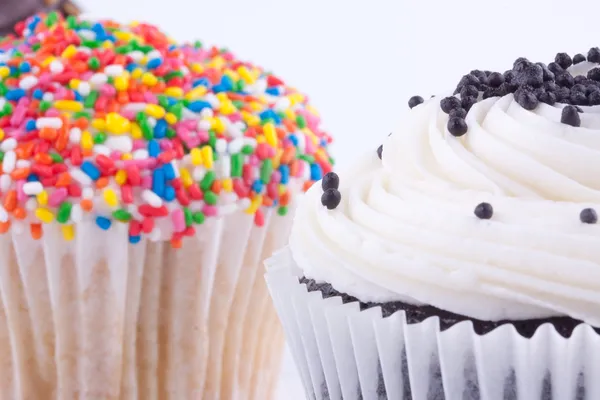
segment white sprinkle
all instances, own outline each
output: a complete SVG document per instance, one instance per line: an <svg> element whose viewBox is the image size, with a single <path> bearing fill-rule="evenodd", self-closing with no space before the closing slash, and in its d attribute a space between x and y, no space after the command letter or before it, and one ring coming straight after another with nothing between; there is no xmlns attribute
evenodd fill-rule
<svg viewBox="0 0 600 400"><path fill-rule="evenodd" d="M40 68L36 66L35 66L31 68L31 71L32 73L37 75L38 73L39 75L40 69Z"/></svg>
<svg viewBox="0 0 600 400"><path fill-rule="evenodd" d="M72 222L77 223L81 221L83 216L83 212L80 205L75 203L72 207L71 211L70 218Z"/></svg>
<svg viewBox="0 0 600 400"><path fill-rule="evenodd" d="M291 106L291 102L288 97L280 97L276 102L274 106L274 109L277 111L284 111L290 107Z"/></svg>
<svg viewBox="0 0 600 400"><path fill-rule="evenodd" d="M162 235L161 230L157 227L155 227L150 233L148 236L148 239L153 242L156 242L160 240Z"/></svg>
<svg viewBox="0 0 600 400"><path fill-rule="evenodd" d="M144 53L138 50L130 52L127 54L136 62L140 62L144 57Z"/></svg>
<svg viewBox="0 0 600 400"><path fill-rule="evenodd" d="M243 143L243 139L241 138L236 138L238 139L233 139L228 145L228 153L231 154L236 154L240 152L244 144Z"/></svg>
<svg viewBox="0 0 600 400"><path fill-rule="evenodd" d="M0 177L0 191L5 192L9 190L11 186L12 180L12 178L7 174L2 174Z"/></svg>
<svg viewBox="0 0 600 400"><path fill-rule="evenodd" d="M297 132L295 135L297 139L298 143L298 145L297 146L301 153L304 153L305 148L306 144L306 139L305 135L301 132Z"/></svg>
<svg viewBox="0 0 600 400"><path fill-rule="evenodd" d="M38 78L32 75L28 75L21 79L19 83L19 86L21 89L28 90L34 87L38 82Z"/></svg>
<svg viewBox="0 0 600 400"><path fill-rule="evenodd" d="M208 102L211 106L214 110L215 109L219 108L220 102L216 95L212 93L207 93L204 100Z"/></svg>
<svg viewBox="0 0 600 400"><path fill-rule="evenodd" d="M30 196L32 195L36 195L42 192L43 191L43 187L41 183L37 181L33 181L31 182L26 182L23 186L23 191L26 195Z"/></svg>
<svg viewBox="0 0 600 400"><path fill-rule="evenodd" d="M303 179L308 181L310 178L311 171L310 170L310 165L308 162L304 161L302 161L304 165L303 172Z"/></svg>
<svg viewBox="0 0 600 400"><path fill-rule="evenodd" d="M31 161L29 160L22 159L18 159L16 163L16 168L29 168L31 165Z"/></svg>
<svg viewBox="0 0 600 400"><path fill-rule="evenodd" d="M153 117L148 117L147 120L148 124L153 128L156 126L157 120Z"/></svg>
<svg viewBox="0 0 600 400"><path fill-rule="evenodd" d="M251 200L247 198L243 198L238 201L238 205L240 209L245 210L251 205Z"/></svg>
<svg viewBox="0 0 600 400"><path fill-rule="evenodd" d="M174 171L175 177L176 178L180 177L179 166L178 168L177 162L176 160L172 160L171 163L171 165Z"/></svg>
<svg viewBox="0 0 600 400"><path fill-rule="evenodd" d="M107 138L104 144L110 149L119 151L123 153L128 153L132 151L133 147L133 142L131 137L127 136L111 136Z"/></svg>
<svg viewBox="0 0 600 400"><path fill-rule="evenodd" d="M54 117L41 117L36 120L36 127L37 129L48 128L58 129L62 127L63 123L63 122L60 118Z"/></svg>
<svg viewBox="0 0 600 400"><path fill-rule="evenodd" d="M192 170L192 176L193 180L197 181L201 181L203 178L206 172L206 171L203 167L197 166Z"/></svg>
<svg viewBox="0 0 600 400"><path fill-rule="evenodd" d="M4 151L4 152L8 151L13 150L17 147L17 140L14 138L8 138L1 142L0 146L0 150Z"/></svg>
<svg viewBox="0 0 600 400"><path fill-rule="evenodd" d="M142 199L153 207L157 208L162 206L163 202L161 198L155 193L148 189L145 189L142 193Z"/></svg>
<svg viewBox="0 0 600 400"><path fill-rule="evenodd" d="M54 100L54 94L49 92L45 92L47 93L44 93L42 98L45 102L46 101L50 102Z"/></svg>
<svg viewBox="0 0 600 400"><path fill-rule="evenodd" d="M80 52L88 54L90 54L92 53L92 49L87 47L81 47L81 46L77 48L77 51Z"/></svg>
<svg viewBox="0 0 600 400"><path fill-rule="evenodd" d="M88 186L92 184L92 179L80 169L76 167L72 167L70 171L70 175L73 176L71 177L80 183L85 186Z"/></svg>
<svg viewBox="0 0 600 400"><path fill-rule="evenodd" d="M108 80L108 78L106 74L102 73L97 73L93 75L90 77L89 82L92 86L99 86L105 84Z"/></svg>
<svg viewBox="0 0 600 400"><path fill-rule="evenodd" d="M222 178L226 178L230 177L231 169L231 164L229 155L224 154L219 157L218 163L220 170L220 175Z"/></svg>
<svg viewBox="0 0 600 400"><path fill-rule="evenodd" d="M198 126L198 130L205 131L206 131L210 130L211 124L208 120L199 120L197 126Z"/></svg>
<svg viewBox="0 0 600 400"><path fill-rule="evenodd" d="M131 214L133 219L134 219L141 222L144 218L139 212L138 210L138 206L134 204L129 204L128 206L127 204L127 209Z"/></svg>
<svg viewBox="0 0 600 400"><path fill-rule="evenodd" d="M231 124L231 123L229 119L223 116L220 116L218 117L221 122L225 128L226 130Z"/></svg>
<svg viewBox="0 0 600 400"><path fill-rule="evenodd" d="M124 71L124 69L122 65L114 64L112 65L106 66L104 69L105 74L109 76L116 77L122 75Z"/></svg>
<svg viewBox="0 0 600 400"><path fill-rule="evenodd" d="M141 160L146 159L149 157L148 151L144 149L140 149L136 150L132 153L133 159L137 160Z"/></svg>
<svg viewBox="0 0 600 400"><path fill-rule="evenodd" d="M255 139L250 137L243 137L244 145L247 145L253 148L253 149L257 147L256 146L257 144Z"/></svg>
<svg viewBox="0 0 600 400"><path fill-rule="evenodd" d="M110 156L111 152L111 149L105 145L101 144L98 144L93 146L93 152L99 154L101 154L105 156Z"/></svg>
<svg viewBox="0 0 600 400"><path fill-rule="evenodd" d="M50 72L57 74L62 73L64 70L64 65L58 60L53 60L50 64L49 66Z"/></svg>
<svg viewBox="0 0 600 400"><path fill-rule="evenodd" d="M34 197L30 198L25 202L25 208L29 211L34 211L38 206L38 204L36 198L32 198Z"/></svg>
<svg viewBox="0 0 600 400"><path fill-rule="evenodd" d="M3 171L6 173L11 173L14 169L16 165L16 154L13 150L6 152L4 157L2 167L3 165Z"/></svg>
<svg viewBox="0 0 600 400"><path fill-rule="evenodd" d="M86 96L90 94L91 89L91 85L87 82L80 82L77 88L77 90L82 96Z"/></svg>
<svg viewBox="0 0 600 400"><path fill-rule="evenodd" d="M75 128L71 128L69 132L69 139L71 143L75 143L76 144L80 143L82 132L80 128L74 127Z"/></svg>
<svg viewBox="0 0 600 400"><path fill-rule="evenodd" d="M159 58L158 59L162 58L162 54L157 50L153 50L148 53L147 54L147 59L150 60L155 59Z"/></svg>
<svg viewBox="0 0 600 400"><path fill-rule="evenodd" d="M0 205L0 222L7 222L9 217L7 212L4 207Z"/></svg>
<svg viewBox="0 0 600 400"><path fill-rule="evenodd" d="M147 105L146 103L129 103L124 106L123 109L127 111L136 112L145 110Z"/></svg>
<svg viewBox="0 0 600 400"><path fill-rule="evenodd" d="M216 140L215 147L216 152L220 154L224 153L227 149L227 141L224 139L221 138Z"/></svg>
<svg viewBox="0 0 600 400"><path fill-rule="evenodd" d="M86 187L82 189L82 198L87 199L92 199L94 196L94 189L90 187Z"/></svg>
<svg viewBox="0 0 600 400"><path fill-rule="evenodd" d="M230 124L230 125L227 129L227 131L232 138L238 138L244 135L243 134L242 130L235 124Z"/></svg>
<svg viewBox="0 0 600 400"><path fill-rule="evenodd" d="M96 39L96 33L90 30L84 29L78 31L79 36L83 39L92 41Z"/></svg>
<svg viewBox="0 0 600 400"><path fill-rule="evenodd" d="M213 117L214 113L212 109L210 108L206 108L202 109L199 115L200 115L200 117L204 119Z"/></svg>

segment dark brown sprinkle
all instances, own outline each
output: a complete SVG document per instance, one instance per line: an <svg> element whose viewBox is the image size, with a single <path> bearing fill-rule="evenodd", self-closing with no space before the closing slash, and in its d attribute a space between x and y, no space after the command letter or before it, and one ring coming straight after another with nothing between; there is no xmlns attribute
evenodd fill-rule
<svg viewBox="0 0 600 400"><path fill-rule="evenodd" d="M552 81L555 79L555 74L551 71L548 68L544 63L543 63L540 62L535 64L539 66L542 68L543 76L543 82Z"/></svg>
<svg viewBox="0 0 600 400"><path fill-rule="evenodd" d="M466 123L464 119L463 118L455 117L450 117L448 121L447 128L450 134L451 134L456 137L459 137L463 135L467 132L468 128Z"/></svg>
<svg viewBox="0 0 600 400"><path fill-rule="evenodd" d="M424 102L424 99L420 96L414 96L409 99L408 104L411 109L420 104Z"/></svg>
<svg viewBox="0 0 600 400"><path fill-rule="evenodd" d="M598 220L598 217L596 211L592 208L584 208L580 213L580 220L582 223L591 224L596 224Z"/></svg>
<svg viewBox="0 0 600 400"><path fill-rule="evenodd" d="M330 210L335 209L339 204L341 200L341 193L336 189L330 188L325 190L321 197L321 202L323 206Z"/></svg>
<svg viewBox="0 0 600 400"><path fill-rule="evenodd" d="M440 106L442 110L443 111L448 114L451 110L462 107L461 106L461 101L457 98L453 96L443 98L440 102Z"/></svg>
<svg viewBox="0 0 600 400"><path fill-rule="evenodd" d="M592 47L588 52L587 56L587 60L590 62L596 63L600 63L600 49L597 47Z"/></svg>
<svg viewBox="0 0 600 400"><path fill-rule="evenodd" d="M582 84L587 81L590 81L587 77L582 75L578 75L573 78L574 84Z"/></svg>
<svg viewBox="0 0 600 400"><path fill-rule="evenodd" d="M573 56L573 64L578 64L582 62L586 61L586 57L582 54L579 53Z"/></svg>
<svg viewBox="0 0 600 400"><path fill-rule="evenodd" d="M474 210L474 214L480 219L491 219L493 215L493 209L492 205L486 202L482 202L476 206Z"/></svg>
<svg viewBox="0 0 600 400"><path fill-rule="evenodd" d="M562 123L576 127L579 127L581 124L581 122L578 110L575 106L568 105L563 108L561 115L561 121Z"/></svg>
<svg viewBox="0 0 600 400"><path fill-rule="evenodd" d="M323 177L322 182L322 188L324 191L331 188L332 189L338 189L339 185L339 176L334 172L329 172Z"/></svg>
<svg viewBox="0 0 600 400"><path fill-rule="evenodd" d="M377 149L377 155L380 160L382 159L383 145L380 145Z"/></svg>

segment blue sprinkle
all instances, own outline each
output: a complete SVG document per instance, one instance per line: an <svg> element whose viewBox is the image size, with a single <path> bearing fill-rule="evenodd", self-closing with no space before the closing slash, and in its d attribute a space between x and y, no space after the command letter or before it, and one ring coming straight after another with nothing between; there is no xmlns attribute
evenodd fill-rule
<svg viewBox="0 0 600 400"><path fill-rule="evenodd" d="M276 124L280 124L281 122L281 118L271 109L267 109L259 114L259 116L263 122L264 121L269 120L273 120Z"/></svg>
<svg viewBox="0 0 600 400"><path fill-rule="evenodd" d="M147 64L147 68L150 69L154 69L158 67L162 64L162 59L158 58L154 58L154 59L148 61Z"/></svg>
<svg viewBox="0 0 600 400"><path fill-rule="evenodd" d="M19 71L17 67L13 66L11 66L9 67L10 71L10 75L12 76L17 75Z"/></svg>
<svg viewBox="0 0 600 400"><path fill-rule="evenodd" d="M136 244L140 242L141 238L141 236L131 236L130 234L129 238L129 242L132 244Z"/></svg>
<svg viewBox="0 0 600 400"><path fill-rule="evenodd" d="M266 93L271 95L278 96L280 91L279 88L275 87L270 87L265 90Z"/></svg>
<svg viewBox="0 0 600 400"><path fill-rule="evenodd" d="M80 167L83 172L88 175L94 181L100 178L100 172L99 170L94 164L89 161L84 161Z"/></svg>
<svg viewBox="0 0 600 400"><path fill-rule="evenodd" d="M25 128L28 132L32 131L36 129L36 121L32 119L28 119L26 123Z"/></svg>
<svg viewBox="0 0 600 400"><path fill-rule="evenodd" d="M8 100L14 101L18 100L26 95L26 94L25 90L18 88L20 89L14 89L10 90L6 93L5 98Z"/></svg>
<svg viewBox="0 0 600 400"><path fill-rule="evenodd" d="M201 78L196 80L192 83L192 87L203 86L208 87L212 86L211 85L210 81L206 78Z"/></svg>
<svg viewBox="0 0 600 400"><path fill-rule="evenodd" d="M170 50L168 51L172 51L176 49L178 47L175 45L170 45L168 49Z"/></svg>
<svg viewBox="0 0 600 400"><path fill-rule="evenodd" d="M154 128L154 137L158 139L163 138L167 135L166 134L168 126L167 122L163 119L161 119L156 122L156 124Z"/></svg>
<svg viewBox="0 0 600 400"><path fill-rule="evenodd" d="M176 176L175 170L174 169L171 163L166 163L168 164L164 164L163 168L164 174L166 180L171 180L175 178Z"/></svg>
<svg viewBox="0 0 600 400"><path fill-rule="evenodd" d="M35 89L32 94L32 97L37 100L41 100L43 97L44 93L41 89L37 88L39 89Z"/></svg>
<svg viewBox="0 0 600 400"><path fill-rule="evenodd" d="M219 85L215 85L212 89L214 93L219 93L227 91L227 89L224 85L220 84L217 84Z"/></svg>
<svg viewBox="0 0 600 400"><path fill-rule="evenodd" d="M34 182L39 181L39 180L38 176L34 174L30 174L27 178L27 181L30 182Z"/></svg>
<svg viewBox="0 0 600 400"><path fill-rule="evenodd" d="M98 36L99 35L106 36L107 34L102 24L98 23L96 23L92 26L91 30ZM96 38L97 40L101 40L97 37Z"/></svg>
<svg viewBox="0 0 600 400"><path fill-rule="evenodd" d="M81 102L83 101L83 99L80 93L75 91L73 92L75 100Z"/></svg>
<svg viewBox="0 0 600 400"><path fill-rule="evenodd" d="M109 219L105 217L99 216L97 217L96 218L96 223L100 228L104 230L108 230L110 227L112 223L110 219Z"/></svg>
<svg viewBox="0 0 600 400"><path fill-rule="evenodd" d="M194 102L190 102L187 106L187 108L194 112L201 112L203 109L208 108L212 108L210 104L211 103L209 103L205 101L192 101Z"/></svg>
<svg viewBox="0 0 600 400"><path fill-rule="evenodd" d="M167 97L168 106L170 107L176 104L177 104L178 101L175 99L171 97Z"/></svg>
<svg viewBox="0 0 600 400"><path fill-rule="evenodd" d="M288 136L288 138L293 144L293 145L297 147L299 143L298 139L296 135L291 134L291 135Z"/></svg>
<svg viewBox="0 0 600 400"><path fill-rule="evenodd" d="M229 76L225 75L221 78L220 85L227 91L231 91L233 88L233 81Z"/></svg>
<svg viewBox="0 0 600 400"><path fill-rule="evenodd" d="M315 163L316 164L311 164L310 169L310 179L316 181L321 179L323 174L320 165Z"/></svg>
<svg viewBox="0 0 600 400"><path fill-rule="evenodd" d="M258 179L254 181L252 185L252 189L255 193L260 194L263 188L263 182Z"/></svg>
<svg viewBox="0 0 600 400"><path fill-rule="evenodd" d="M134 70L138 67L138 64L134 63L132 63L128 64L125 68L128 72L132 72Z"/></svg>
<svg viewBox="0 0 600 400"><path fill-rule="evenodd" d="M281 177L280 183L282 184L286 184L289 182L290 170L289 166L287 165L280 165L279 170Z"/></svg>
<svg viewBox="0 0 600 400"><path fill-rule="evenodd" d="M153 171L152 187L152 191L159 196L159 197L164 198L165 186L165 182L164 171L160 168L158 168Z"/></svg>
<svg viewBox="0 0 600 400"><path fill-rule="evenodd" d="M148 141L148 150L149 156L154 158L157 157L160 153L160 148L159 144L156 140L152 139Z"/></svg>
<svg viewBox="0 0 600 400"><path fill-rule="evenodd" d="M323 138L321 139L320 140L320 147L326 147L328 144L327 140Z"/></svg>
<svg viewBox="0 0 600 400"><path fill-rule="evenodd" d="M20 71L26 73L31 71L31 66L29 62L23 62L20 66Z"/></svg>
<svg viewBox="0 0 600 400"><path fill-rule="evenodd" d="M175 198L175 191L173 187L171 186L166 186L165 190L164 191L164 197L163 195L164 200L168 201L169 202L174 200Z"/></svg>

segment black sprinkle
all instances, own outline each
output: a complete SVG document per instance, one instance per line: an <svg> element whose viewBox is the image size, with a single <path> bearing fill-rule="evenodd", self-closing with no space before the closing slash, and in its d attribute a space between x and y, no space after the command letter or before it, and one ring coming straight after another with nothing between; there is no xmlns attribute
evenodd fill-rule
<svg viewBox="0 0 600 400"><path fill-rule="evenodd" d="M382 159L383 145L380 145L377 149L377 154L379 159Z"/></svg>
<svg viewBox="0 0 600 400"><path fill-rule="evenodd" d="M332 189L338 189L339 185L339 176L334 172L329 172L323 177L322 182L322 188L324 191L331 188Z"/></svg>
<svg viewBox="0 0 600 400"><path fill-rule="evenodd" d="M561 116L561 121L562 123L576 127L579 127L581 124L580 116L576 107L571 105L568 105L563 108Z"/></svg>
<svg viewBox="0 0 600 400"><path fill-rule="evenodd" d="M493 215L493 208L491 204L484 202L482 202L475 207L474 214L480 219L491 219Z"/></svg>
<svg viewBox="0 0 600 400"><path fill-rule="evenodd" d="M555 58L555 62L559 65L564 69L565 69L569 68L572 64L572 60L570 56L566 53L558 53Z"/></svg>
<svg viewBox="0 0 600 400"><path fill-rule="evenodd" d="M516 72L520 72L532 64L530 61L523 57L519 57L513 64L513 70Z"/></svg>
<svg viewBox="0 0 600 400"><path fill-rule="evenodd" d="M559 73L564 71L564 69L559 65L555 62L552 62L548 64L548 69L555 74Z"/></svg>
<svg viewBox="0 0 600 400"><path fill-rule="evenodd" d="M515 94L516 99L517 103L527 110L533 110L538 106L539 102L538 98L531 92L527 90L519 89Z"/></svg>
<svg viewBox="0 0 600 400"><path fill-rule="evenodd" d="M582 62L586 61L586 57L582 54L579 53L573 56L573 64L578 64Z"/></svg>
<svg viewBox="0 0 600 400"><path fill-rule="evenodd" d="M470 97L477 97L479 93L479 91L476 86L472 85L466 85L460 90L460 94L461 98Z"/></svg>
<svg viewBox="0 0 600 400"><path fill-rule="evenodd" d="M572 91L570 101L571 99L571 104L576 105L587 105L588 101L587 97L584 92L573 92Z"/></svg>
<svg viewBox="0 0 600 400"><path fill-rule="evenodd" d="M448 114L451 110L462 107L461 106L461 101L457 98L453 96L449 96L441 100L440 104L442 111L443 111Z"/></svg>
<svg viewBox="0 0 600 400"><path fill-rule="evenodd" d="M545 92L540 94L539 99L540 102L550 105L554 105L556 102L556 96L554 93L550 92Z"/></svg>
<svg viewBox="0 0 600 400"><path fill-rule="evenodd" d="M465 109L461 108L456 108L452 110L451 110L449 114L450 117L456 117L464 119L466 117L467 113Z"/></svg>
<svg viewBox="0 0 600 400"><path fill-rule="evenodd" d="M592 208L584 208L580 213L580 220L582 223L591 224L596 224L598 220L598 217L596 211Z"/></svg>
<svg viewBox="0 0 600 400"><path fill-rule="evenodd" d="M556 73L555 83L559 85L559 86L566 87L570 88L571 87L575 84L573 76L567 71L561 71L563 72Z"/></svg>
<svg viewBox="0 0 600 400"><path fill-rule="evenodd" d="M597 47L592 47L588 52L587 56L587 60L590 62L596 63L600 63L600 49Z"/></svg>
<svg viewBox="0 0 600 400"><path fill-rule="evenodd" d="M519 85L529 85L533 87L538 87L542 86L543 82L543 70L541 66L533 64L522 69L516 76L516 80Z"/></svg>
<svg viewBox="0 0 600 400"><path fill-rule="evenodd" d="M420 96L414 96L409 99L408 104L411 109L420 104L424 102L424 99Z"/></svg>
<svg viewBox="0 0 600 400"><path fill-rule="evenodd" d="M587 76L587 78L596 81L600 81L600 68L596 67L588 71Z"/></svg>
<svg viewBox="0 0 600 400"><path fill-rule="evenodd" d="M335 209L339 204L341 200L341 193L336 189L330 188L325 190L321 197L321 201L322 205L326 207L330 210Z"/></svg>
<svg viewBox="0 0 600 400"><path fill-rule="evenodd" d="M600 90L599 90L591 92L588 96L588 103L591 107L592 106L600 105Z"/></svg>
<svg viewBox="0 0 600 400"><path fill-rule="evenodd" d="M490 86L495 88L500 86L501 85L505 82L505 78L504 75L498 72L492 72L488 77L488 82Z"/></svg>
<svg viewBox="0 0 600 400"><path fill-rule="evenodd" d="M466 123L464 119L463 118L455 117L451 117L448 121L447 128L450 133L451 134L456 137L459 137L463 135L467 132L468 128Z"/></svg>

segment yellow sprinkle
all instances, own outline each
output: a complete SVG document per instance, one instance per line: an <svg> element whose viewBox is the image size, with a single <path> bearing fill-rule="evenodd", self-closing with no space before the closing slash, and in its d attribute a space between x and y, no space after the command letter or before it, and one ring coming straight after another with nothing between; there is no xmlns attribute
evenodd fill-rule
<svg viewBox="0 0 600 400"><path fill-rule="evenodd" d="M187 169L185 168L181 168L180 170L180 174L181 180L183 184L186 188L192 185L193 183L193 181L191 175Z"/></svg>
<svg viewBox="0 0 600 400"><path fill-rule="evenodd" d="M204 72L204 68L201 64L197 63L193 63L191 66L191 70L195 73L200 74Z"/></svg>
<svg viewBox="0 0 600 400"><path fill-rule="evenodd" d="M310 112L312 114L318 117L320 115L316 108L309 104L306 105L306 110Z"/></svg>
<svg viewBox="0 0 600 400"><path fill-rule="evenodd" d="M288 108L284 111L285 116L289 119L294 120L296 120L296 115L292 109Z"/></svg>
<svg viewBox="0 0 600 400"><path fill-rule="evenodd" d="M105 189L103 192L103 196L105 203L111 207L116 207L118 204L118 200L117 195L114 190L110 189Z"/></svg>
<svg viewBox="0 0 600 400"><path fill-rule="evenodd" d="M116 31L116 30L111 33L116 37L116 38L122 41L129 42L132 38L133 35L129 32L121 31Z"/></svg>
<svg viewBox="0 0 600 400"><path fill-rule="evenodd" d="M242 111L242 117L244 121L247 125L251 127L256 126L260 124L260 118L257 116L252 114L245 111Z"/></svg>
<svg viewBox="0 0 600 400"><path fill-rule="evenodd" d="M62 52L61 57L66 58L71 58L77 53L77 49L74 45L70 45Z"/></svg>
<svg viewBox="0 0 600 400"><path fill-rule="evenodd" d="M131 122L131 134L133 139L141 139L143 136L141 129L137 123L133 122L132 124Z"/></svg>
<svg viewBox="0 0 600 400"><path fill-rule="evenodd" d="M177 123L177 117L172 113L166 113L165 118L164 118L167 123L171 125L173 125Z"/></svg>
<svg viewBox="0 0 600 400"><path fill-rule="evenodd" d="M112 42L107 40L102 43L102 47L105 49L110 49L114 47L113 43Z"/></svg>
<svg viewBox="0 0 600 400"><path fill-rule="evenodd" d="M182 88L176 87L167 87L165 90L164 94L168 96L179 98L179 97L183 97L183 92Z"/></svg>
<svg viewBox="0 0 600 400"><path fill-rule="evenodd" d="M41 221L45 223L50 223L52 222L54 218L54 214L49 210L45 208L37 208L35 212L36 217Z"/></svg>
<svg viewBox="0 0 600 400"><path fill-rule="evenodd" d="M117 171L117 172L115 175L115 182L119 185L124 185L127 179L127 174L125 170L121 169Z"/></svg>
<svg viewBox="0 0 600 400"><path fill-rule="evenodd" d="M93 138L90 132L86 130L82 132L80 141L81 145L84 150L90 150L93 148L94 144Z"/></svg>
<svg viewBox="0 0 600 400"><path fill-rule="evenodd" d="M266 123L263 127L263 132L265 136L267 143L276 148L278 141L277 133L273 124L269 122L270 123Z"/></svg>
<svg viewBox="0 0 600 400"><path fill-rule="evenodd" d="M212 168L213 164L213 151L211 147L207 145L201 149L202 155L202 161L204 166L208 169Z"/></svg>
<svg viewBox="0 0 600 400"><path fill-rule="evenodd" d="M287 189L286 185L282 184L279 184L278 191L280 196L284 194L285 193Z"/></svg>
<svg viewBox="0 0 600 400"><path fill-rule="evenodd" d="M226 127L222 120L219 118L213 118L213 129L214 129L216 133L221 133L225 132Z"/></svg>
<svg viewBox="0 0 600 400"><path fill-rule="evenodd" d="M105 130L111 133L116 134L123 134L129 132L131 129L131 125L130 121L119 114L114 112L106 114L106 123Z"/></svg>
<svg viewBox="0 0 600 400"><path fill-rule="evenodd" d="M53 61L57 59L54 57L48 57L43 60L41 64L44 68L45 67L49 66L52 62Z"/></svg>
<svg viewBox="0 0 600 400"><path fill-rule="evenodd" d="M225 192L232 192L233 189L232 180L231 178L226 178L221 181L222 187Z"/></svg>
<svg viewBox="0 0 600 400"><path fill-rule="evenodd" d="M190 153L192 164L196 166L201 165L202 165L202 151L198 148L194 148L192 149L191 149Z"/></svg>
<svg viewBox="0 0 600 400"><path fill-rule="evenodd" d="M97 118L93 120L91 124L93 128L99 131L103 131L105 129L106 125L104 120L102 119Z"/></svg>
<svg viewBox="0 0 600 400"><path fill-rule="evenodd" d="M254 101L249 103L250 108L254 111L261 111L263 108L262 104L261 104L258 102L257 102Z"/></svg>
<svg viewBox="0 0 600 400"><path fill-rule="evenodd" d="M39 205L43 206L47 205L48 201L48 192L44 190L43 191L37 194L36 198Z"/></svg>
<svg viewBox="0 0 600 400"><path fill-rule="evenodd" d="M5 135L5 133L3 129L1 127L0 129L0 141L2 141L4 139Z"/></svg>
<svg viewBox="0 0 600 400"><path fill-rule="evenodd" d="M158 78L151 73L147 72L143 74L141 78L143 84L147 86L153 86L157 84L158 82Z"/></svg>
<svg viewBox="0 0 600 400"><path fill-rule="evenodd" d="M140 64L145 65L146 65L148 61L148 58L145 54L140 60Z"/></svg>
<svg viewBox="0 0 600 400"><path fill-rule="evenodd" d="M250 84L254 83L254 78L251 74L249 70L245 66L242 66L238 67L237 71L241 78L243 79L246 84Z"/></svg>
<svg viewBox="0 0 600 400"><path fill-rule="evenodd" d="M74 226L72 225L62 225L61 228L63 236L63 237L66 241L70 241L74 239L75 235Z"/></svg>
<svg viewBox="0 0 600 400"><path fill-rule="evenodd" d="M136 68L132 71L131 76L134 79L140 79L142 76L144 72L141 68Z"/></svg>
<svg viewBox="0 0 600 400"><path fill-rule="evenodd" d="M225 115L229 115L235 113L237 110L231 101L226 101L228 102L222 102L219 109L220 112Z"/></svg>
<svg viewBox="0 0 600 400"><path fill-rule="evenodd" d="M252 200L250 206L244 211L248 214L255 214L258 209L262 203L262 195L256 195Z"/></svg>
<svg viewBox="0 0 600 400"><path fill-rule="evenodd" d="M188 92L184 97L188 100L195 100L205 95L207 91L207 89L205 86L199 85Z"/></svg>
<svg viewBox="0 0 600 400"><path fill-rule="evenodd" d="M283 153L283 149L281 148L277 148L275 156L273 159L273 168L275 169L279 168L280 164L280 160Z"/></svg>
<svg viewBox="0 0 600 400"><path fill-rule="evenodd" d="M288 96L292 106L303 101L304 100L304 96L302 94L298 93L293 93Z"/></svg>
<svg viewBox="0 0 600 400"><path fill-rule="evenodd" d="M234 81L238 81L239 79L239 75L234 71L230 69L227 69L223 74L227 76L233 80Z"/></svg>
<svg viewBox="0 0 600 400"><path fill-rule="evenodd" d="M128 89L129 83L127 79L124 75L123 75L116 77L114 80L114 87L119 91L125 91Z"/></svg>
<svg viewBox="0 0 600 400"><path fill-rule="evenodd" d="M257 144L261 144L266 143L266 140L264 135L258 135L256 138L256 140Z"/></svg>
<svg viewBox="0 0 600 400"><path fill-rule="evenodd" d="M77 101L71 100L58 100L54 102L54 107L57 109L62 111L79 112L83 110L83 104Z"/></svg>
<svg viewBox="0 0 600 400"><path fill-rule="evenodd" d="M1 78L5 78L10 75L10 69L8 67L4 66L3 66L1 67L0 68L0 76Z"/></svg>
<svg viewBox="0 0 600 400"><path fill-rule="evenodd" d="M70 80L69 85L71 89L77 89L79 87L80 81L80 80L74 78Z"/></svg>
<svg viewBox="0 0 600 400"><path fill-rule="evenodd" d="M222 69L225 63L225 60L220 56L216 56L212 61L208 63L208 65L210 68L214 68L218 70Z"/></svg>
<svg viewBox="0 0 600 400"><path fill-rule="evenodd" d="M166 113L164 108L158 105L152 104L147 104L145 110L148 115L157 119L159 119L165 116L165 112Z"/></svg>
<svg viewBox="0 0 600 400"><path fill-rule="evenodd" d="M228 101L229 99L229 98L226 92L221 92L216 94L217 99L222 102L224 101Z"/></svg>
<svg viewBox="0 0 600 400"><path fill-rule="evenodd" d="M130 153L124 153L121 155L121 159L124 160L131 160L133 159L133 155Z"/></svg>

